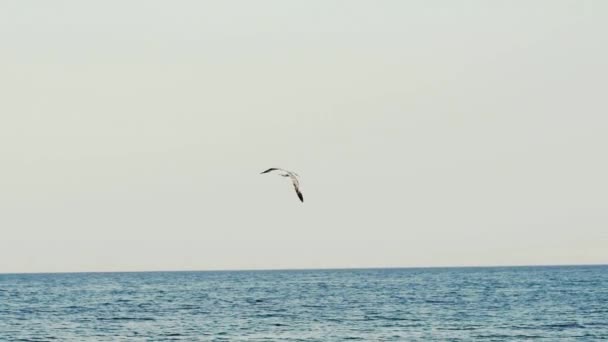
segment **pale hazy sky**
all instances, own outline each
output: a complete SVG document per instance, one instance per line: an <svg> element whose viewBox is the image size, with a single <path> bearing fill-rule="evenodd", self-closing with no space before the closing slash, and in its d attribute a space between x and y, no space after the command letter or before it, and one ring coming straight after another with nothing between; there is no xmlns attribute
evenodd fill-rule
<svg viewBox="0 0 608 342"><path fill-rule="evenodd" d="M0 272L227 269L608 263L608 1L589 1L72 1L1 1L0 10ZM289 168L301 174L305 204L299 203L287 179L258 173L271 166Z"/></svg>

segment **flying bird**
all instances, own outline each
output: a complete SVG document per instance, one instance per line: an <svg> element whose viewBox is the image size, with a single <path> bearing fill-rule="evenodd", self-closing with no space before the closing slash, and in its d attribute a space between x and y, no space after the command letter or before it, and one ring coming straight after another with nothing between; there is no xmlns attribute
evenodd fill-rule
<svg viewBox="0 0 608 342"><path fill-rule="evenodd" d="M299 175L293 172L289 171L279 168L270 168L260 173L262 174L269 173L274 171L278 171L280 176L285 177L289 177L291 180L293 184L295 190L301 202L304 202L303 196L299 188L299 181L298 179Z"/></svg>

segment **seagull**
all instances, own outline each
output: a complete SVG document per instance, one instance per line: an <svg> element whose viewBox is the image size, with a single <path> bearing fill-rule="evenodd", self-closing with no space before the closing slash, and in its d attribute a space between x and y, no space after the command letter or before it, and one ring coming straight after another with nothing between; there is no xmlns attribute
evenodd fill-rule
<svg viewBox="0 0 608 342"><path fill-rule="evenodd" d="M279 168L270 168L260 173L262 174L269 173L274 171L278 171L280 176L285 177L289 177L291 180L293 184L295 190L301 202L304 202L303 196L299 188L299 181L298 179L299 175L294 172L289 171Z"/></svg>

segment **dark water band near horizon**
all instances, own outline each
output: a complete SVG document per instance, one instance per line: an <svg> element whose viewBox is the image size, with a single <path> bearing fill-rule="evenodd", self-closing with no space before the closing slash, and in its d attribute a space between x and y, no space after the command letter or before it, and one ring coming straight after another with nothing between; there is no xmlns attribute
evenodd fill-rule
<svg viewBox="0 0 608 342"><path fill-rule="evenodd" d="M592 341L608 340L608 266L544 266L520 267L371 269L325 270L167 272L115 273L0 274L0 341L114 341L118 340L151 341L177 340L192 341L473 341L553 340Z"/></svg>

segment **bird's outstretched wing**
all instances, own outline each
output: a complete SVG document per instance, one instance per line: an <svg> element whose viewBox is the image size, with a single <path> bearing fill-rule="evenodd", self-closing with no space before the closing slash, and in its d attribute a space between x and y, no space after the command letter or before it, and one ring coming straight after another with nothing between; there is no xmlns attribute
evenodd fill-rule
<svg viewBox="0 0 608 342"><path fill-rule="evenodd" d="M293 182L294 186L294 188L301 202L304 202L303 196L300 190L299 191L299 186L295 183L297 182Z"/></svg>
<svg viewBox="0 0 608 342"><path fill-rule="evenodd" d="M270 172L279 170L283 171L282 169L278 168L270 168L266 170L260 173L263 174Z"/></svg>

